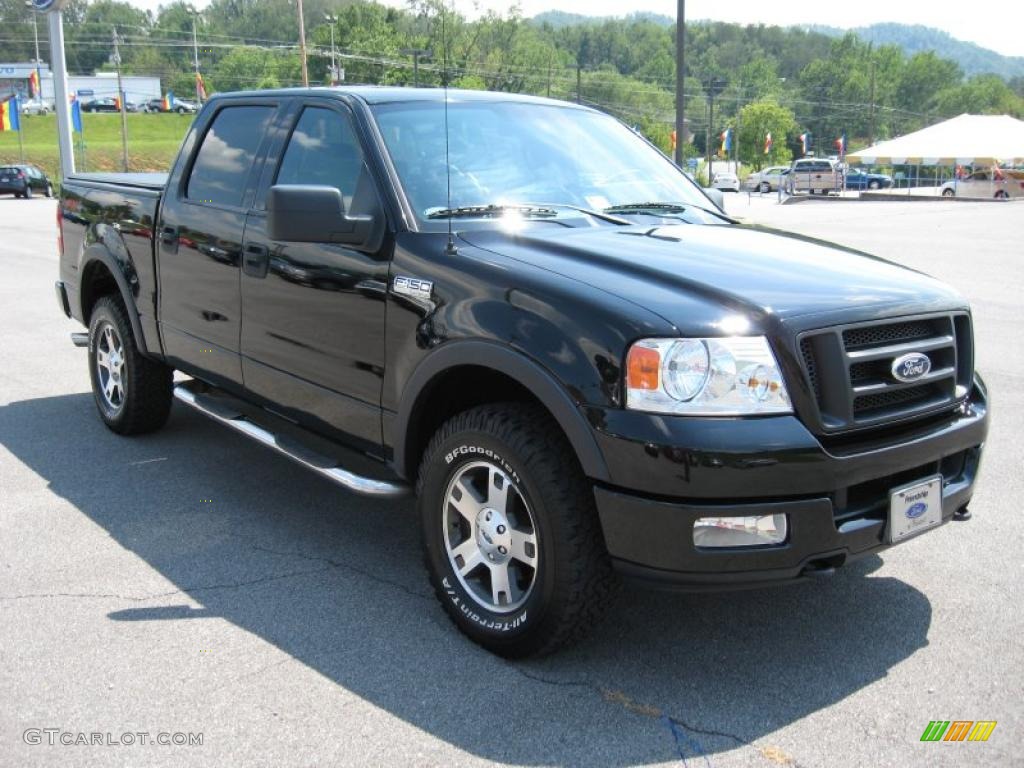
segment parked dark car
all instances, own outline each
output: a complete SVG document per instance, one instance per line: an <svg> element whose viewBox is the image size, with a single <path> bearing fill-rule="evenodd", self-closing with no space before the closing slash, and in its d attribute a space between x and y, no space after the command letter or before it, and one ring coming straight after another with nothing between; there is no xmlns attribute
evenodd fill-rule
<svg viewBox="0 0 1024 768"><path fill-rule="evenodd" d="M102 97L85 102L80 105L83 112L118 112L119 110L115 98L111 97Z"/></svg>
<svg viewBox="0 0 1024 768"><path fill-rule="evenodd" d="M615 118L580 105L506 93L377 87L272 90L214 96L191 124L170 174L81 174L65 179L59 204L60 310L89 327L71 339L84 348L98 416L114 432L128 436L161 428L176 400L351 491L380 499L414 492L429 578L440 604L461 631L495 653L514 658L549 652L580 637L608 606L620 576L662 587L700 590L761 586L814 578L967 515L989 422L986 386L975 372L971 308L959 292L921 273L850 249L734 221L669 160ZM249 481L263 484L276 467L260 462ZM957 546L962 527L939 540L938 548ZM214 459L223 446L195 445Z"/></svg>
<svg viewBox="0 0 1024 768"><path fill-rule="evenodd" d="M35 165L8 165L0 166L0 194L12 194L16 197L31 198L37 193L50 197L53 197L53 187L51 182L42 170Z"/></svg>
<svg viewBox="0 0 1024 768"><path fill-rule="evenodd" d="M890 176L883 174L868 173L858 169L848 169L845 174L845 188L857 190L873 190L889 188L893 186L893 180Z"/></svg>

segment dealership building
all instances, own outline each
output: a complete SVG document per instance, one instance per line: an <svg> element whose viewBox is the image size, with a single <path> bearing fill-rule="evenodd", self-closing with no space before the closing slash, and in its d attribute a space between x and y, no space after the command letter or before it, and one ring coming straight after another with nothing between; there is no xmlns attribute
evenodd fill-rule
<svg viewBox="0 0 1024 768"><path fill-rule="evenodd" d="M96 98L117 96L117 78L114 72L103 72L92 75L68 75L68 90L83 102ZM0 63L0 100L16 94L21 99L29 98L29 79L36 66L32 61L18 63ZM121 79L126 101L138 103L163 96L159 77L131 75L123 75ZM39 65L42 96L44 102L52 105L54 101L53 74L45 63Z"/></svg>

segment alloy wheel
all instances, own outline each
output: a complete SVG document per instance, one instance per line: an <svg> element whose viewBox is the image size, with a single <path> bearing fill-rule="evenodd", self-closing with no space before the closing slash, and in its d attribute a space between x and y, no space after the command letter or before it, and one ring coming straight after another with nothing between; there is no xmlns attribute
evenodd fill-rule
<svg viewBox="0 0 1024 768"><path fill-rule="evenodd" d="M496 613L509 613L521 607L529 597L537 580L539 559L538 532L530 509L521 491L508 473L490 462L482 461L463 465L450 481L444 498L443 521L444 542L448 559L461 585L479 606Z"/></svg>

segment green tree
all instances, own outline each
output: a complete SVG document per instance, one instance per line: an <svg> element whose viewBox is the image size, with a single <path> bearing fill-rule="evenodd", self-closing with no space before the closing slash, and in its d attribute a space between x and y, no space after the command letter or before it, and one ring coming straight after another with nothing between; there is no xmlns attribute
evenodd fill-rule
<svg viewBox="0 0 1024 768"><path fill-rule="evenodd" d="M787 139L796 135L797 129L796 120L791 110L773 101L759 101L745 106L739 113L739 156L741 161L753 165L759 169L764 166L788 163L792 156L787 144ZM772 137L772 146L768 154L764 154L765 138L769 132Z"/></svg>

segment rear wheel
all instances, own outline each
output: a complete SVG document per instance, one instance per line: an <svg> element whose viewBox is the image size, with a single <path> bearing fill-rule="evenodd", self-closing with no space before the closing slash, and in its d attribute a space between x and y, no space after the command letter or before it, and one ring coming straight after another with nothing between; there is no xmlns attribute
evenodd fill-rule
<svg viewBox="0 0 1024 768"><path fill-rule="evenodd" d="M945 197L951 198L955 196L955 193L953 189L946 189L942 191L942 196Z"/></svg>
<svg viewBox="0 0 1024 768"><path fill-rule="evenodd" d="M145 357L138 351L126 311L119 299L106 295L96 303L90 319L89 342L89 367L94 398L101 418L112 431L125 435L138 434L154 431L163 426L169 415L172 399L173 373L171 369L158 362Z"/></svg>
<svg viewBox="0 0 1024 768"><path fill-rule="evenodd" d="M995 199L1008 199L1009 197L1008 193L1004 190L998 190L995 194Z"/></svg>
<svg viewBox="0 0 1024 768"><path fill-rule="evenodd" d="M422 524L427 567L438 598L457 628L488 650L508 658L546 654L581 637L600 618L611 601L616 581L603 541L590 486L559 428L541 408L516 402L479 406L451 418L434 436L423 457L418 485L418 505Z"/></svg>
<svg viewBox="0 0 1024 768"><path fill-rule="evenodd" d="M31 199L33 196L33 192L31 184L27 184L25 190L21 196L26 199Z"/></svg>
<svg viewBox="0 0 1024 768"><path fill-rule="evenodd" d="M770 183L766 182L762 182L760 185L760 193L767 193L771 191Z"/></svg>

